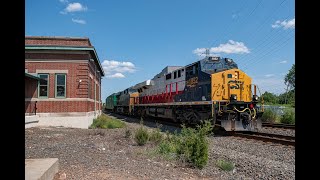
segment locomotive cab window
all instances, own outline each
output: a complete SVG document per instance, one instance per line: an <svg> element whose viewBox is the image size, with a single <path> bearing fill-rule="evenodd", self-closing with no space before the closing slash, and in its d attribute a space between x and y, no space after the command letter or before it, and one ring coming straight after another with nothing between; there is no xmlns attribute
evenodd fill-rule
<svg viewBox="0 0 320 180"><path fill-rule="evenodd" d="M175 70L174 75L174 79L178 78L177 77L177 72Z"/></svg>
<svg viewBox="0 0 320 180"><path fill-rule="evenodd" d="M192 77L195 75L198 75L199 70L198 63L195 64L186 68L186 70L187 78Z"/></svg>
<svg viewBox="0 0 320 180"><path fill-rule="evenodd" d="M170 73L166 75L166 80L172 79L171 78L171 73Z"/></svg>
<svg viewBox="0 0 320 180"><path fill-rule="evenodd" d="M181 70L178 70L178 78L181 77Z"/></svg>

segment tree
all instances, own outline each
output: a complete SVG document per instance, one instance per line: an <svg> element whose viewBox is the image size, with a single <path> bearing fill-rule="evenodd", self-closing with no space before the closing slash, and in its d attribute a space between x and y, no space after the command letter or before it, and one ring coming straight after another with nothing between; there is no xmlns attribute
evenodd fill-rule
<svg viewBox="0 0 320 180"><path fill-rule="evenodd" d="M286 84L288 88L295 90L295 64L293 64L287 75L286 74L284 81L285 79L285 84Z"/></svg>
<svg viewBox="0 0 320 180"><path fill-rule="evenodd" d="M277 95L274 94L269 92L265 91L262 95L264 102L269 103L273 103L271 104L278 103L278 99Z"/></svg>
<svg viewBox="0 0 320 180"><path fill-rule="evenodd" d="M293 64L287 75L286 74L284 81L285 79L285 83L287 86L287 92L282 95L285 96L284 101L285 104L293 104L294 106L295 102L295 64ZM280 101L281 101L281 97L279 96ZM290 88L290 89L288 93L288 88Z"/></svg>

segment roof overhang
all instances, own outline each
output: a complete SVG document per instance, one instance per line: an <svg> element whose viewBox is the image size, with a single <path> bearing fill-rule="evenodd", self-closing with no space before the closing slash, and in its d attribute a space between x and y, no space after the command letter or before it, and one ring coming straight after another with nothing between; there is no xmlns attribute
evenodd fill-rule
<svg viewBox="0 0 320 180"><path fill-rule="evenodd" d="M40 78L38 77L25 72L25 76L33 79L40 80Z"/></svg>
<svg viewBox="0 0 320 180"><path fill-rule="evenodd" d="M26 45L25 48L27 50L68 50L81 51L86 50L92 52L95 57L94 59L99 68L102 75L103 76L105 75L99 59L97 55L96 51L94 47L79 47L61 46L40 46L30 45Z"/></svg>

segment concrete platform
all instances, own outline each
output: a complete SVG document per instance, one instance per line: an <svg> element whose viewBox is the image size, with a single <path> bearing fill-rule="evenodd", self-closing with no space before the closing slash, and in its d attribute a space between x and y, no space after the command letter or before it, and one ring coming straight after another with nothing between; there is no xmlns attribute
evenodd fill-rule
<svg viewBox="0 0 320 180"><path fill-rule="evenodd" d="M58 172L59 168L58 158L46 158L44 159L25 159L25 180L53 180L54 177L57 172Z"/></svg>

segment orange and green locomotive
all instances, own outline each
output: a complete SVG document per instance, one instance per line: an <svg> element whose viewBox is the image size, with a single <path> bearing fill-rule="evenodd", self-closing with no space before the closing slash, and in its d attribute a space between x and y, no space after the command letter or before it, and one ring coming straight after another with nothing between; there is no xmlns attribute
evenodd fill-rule
<svg viewBox="0 0 320 180"><path fill-rule="evenodd" d="M203 59L195 62L186 66L167 66L159 73L150 79L137 84L120 93L118 102L113 108L115 112L145 117L144 116L165 118L176 122L196 124L204 120L211 120L214 124L222 127L227 131L258 131L261 127L261 122L260 118L263 113L263 105L258 107L258 101L257 86L252 83L252 78L242 71L232 59L219 57L208 56Z"/></svg>

